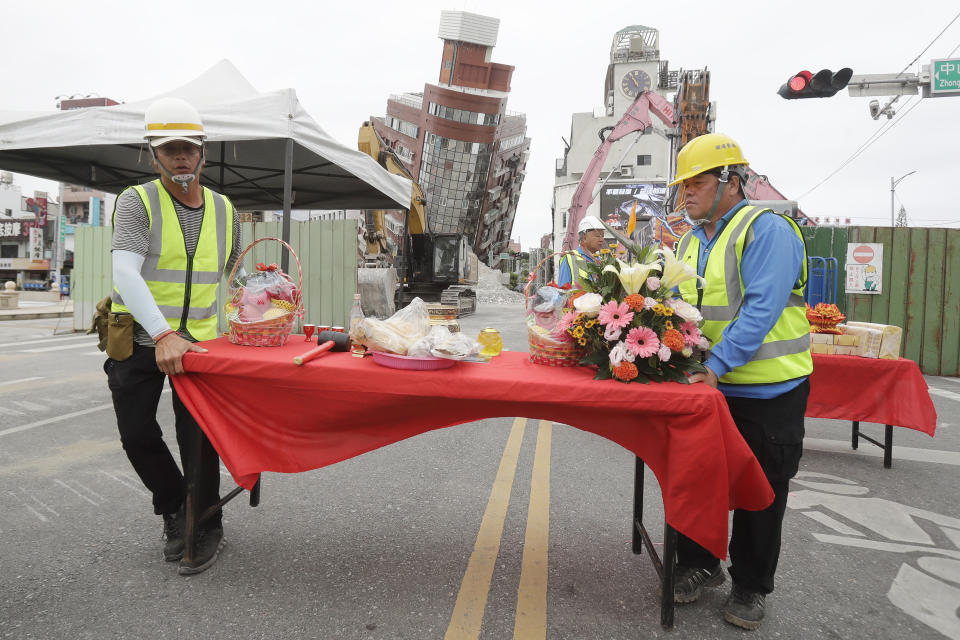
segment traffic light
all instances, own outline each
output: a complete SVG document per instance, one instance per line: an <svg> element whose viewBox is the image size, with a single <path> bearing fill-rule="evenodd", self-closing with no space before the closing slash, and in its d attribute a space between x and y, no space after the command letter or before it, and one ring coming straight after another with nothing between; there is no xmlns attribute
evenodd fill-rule
<svg viewBox="0 0 960 640"><path fill-rule="evenodd" d="M835 73L825 68L814 74L806 70L801 71L793 76L778 89L778 94L785 99L795 99L831 97L848 85L853 73L851 68L843 68Z"/></svg>

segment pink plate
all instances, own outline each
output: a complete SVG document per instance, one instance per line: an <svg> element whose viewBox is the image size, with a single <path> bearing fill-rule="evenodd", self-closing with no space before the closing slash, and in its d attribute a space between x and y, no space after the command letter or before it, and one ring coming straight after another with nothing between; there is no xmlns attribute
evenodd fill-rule
<svg viewBox="0 0 960 640"><path fill-rule="evenodd" d="M455 365L457 361L445 358L427 357L416 357L406 356L382 352L372 351L373 361L381 365L390 368L412 370L433 370L449 368Z"/></svg>

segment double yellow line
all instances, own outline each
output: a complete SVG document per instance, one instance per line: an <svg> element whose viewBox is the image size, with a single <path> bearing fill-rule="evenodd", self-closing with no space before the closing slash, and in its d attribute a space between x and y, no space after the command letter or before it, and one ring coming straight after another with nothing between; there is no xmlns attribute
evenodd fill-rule
<svg viewBox="0 0 960 640"><path fill-rule="evenodd" d="M515 418L502 458L475 544L457 598L445 640L462 640L479 638L486 603L498 552L526 425L526 418ZM534 459L514 632L514 639L546 638L546 602L549 526L551 422L540 420Z"/></svg>

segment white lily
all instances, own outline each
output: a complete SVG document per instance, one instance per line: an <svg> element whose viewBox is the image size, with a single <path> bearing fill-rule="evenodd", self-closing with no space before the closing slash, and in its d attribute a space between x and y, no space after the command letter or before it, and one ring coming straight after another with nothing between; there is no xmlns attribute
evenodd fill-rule
<svg viewBox="0 0 960 640"><path fill-rule="evenodd" d="M671 289L682 283L695 278L699 280L706 286L706 280L697 274L694 268L683 262L678 260L672 252L668 251L659 250L659 254L663 256L664 262L663 272L660 279L662 287Z"/></svg>
<svg viewBox="0 0 960 640"><path fill-rule="evenodd" d="M646 281L649 273L654 270L660 271L661 267L658 262L644 264L640 263L632 264L628 264L618 259L620 270L618 271L613 265L609 265L604 268L603 272L611 271L616 273L623 287L627 294L637 294Z"/></svg>

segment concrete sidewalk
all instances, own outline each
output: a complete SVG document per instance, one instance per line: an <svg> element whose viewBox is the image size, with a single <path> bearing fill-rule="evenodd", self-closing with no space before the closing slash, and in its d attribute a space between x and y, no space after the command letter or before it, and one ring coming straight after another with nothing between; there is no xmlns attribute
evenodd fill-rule
<svg viewBox="0 0 960 640"><path fill-rule="evenodd" d="M24 320L73 316L73 302L70 298L58 302L46 301L21 301L17 309L0 309L0 321L13 320Z"/></svg>

